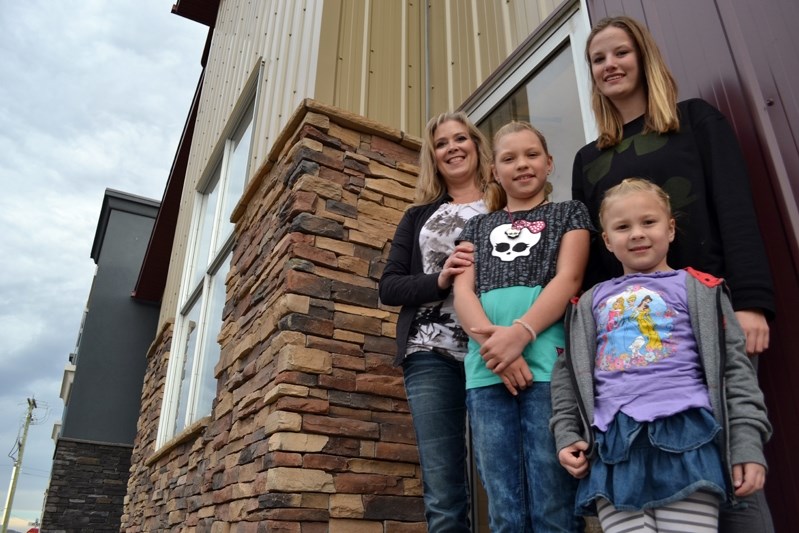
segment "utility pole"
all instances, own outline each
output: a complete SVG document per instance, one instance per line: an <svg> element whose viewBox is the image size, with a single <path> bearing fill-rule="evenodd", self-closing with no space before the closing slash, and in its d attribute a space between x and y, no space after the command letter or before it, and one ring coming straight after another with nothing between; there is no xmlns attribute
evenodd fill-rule
<svg viewBox="0 0 799 533"><path fill-rule="evenodd" d="M2 528L1 533L7 533L10 516L17 480L23 457L24 449L28 430L33 418L33 410L37 407L35 399L27 398L28 408L21 438L18 444L19 448L18 452L18 456L14 462L11 479L6 501L5 508L3 512Z"/></svg>

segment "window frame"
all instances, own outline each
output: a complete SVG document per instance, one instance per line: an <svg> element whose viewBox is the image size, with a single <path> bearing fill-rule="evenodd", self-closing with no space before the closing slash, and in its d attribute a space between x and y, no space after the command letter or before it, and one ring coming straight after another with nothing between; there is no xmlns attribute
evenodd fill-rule
<svg viewBox="0 0 799 533"><path fill-rule="evenodd" d="M214 283L225 283L235 240L235 228L228 217L224 221L223 210L232 210L245 190L255 168L256 129L260 98L259 80L263 78L264 61L259 60L239 96L195 188L192 206L191 220L178 295L178 302L156 441L156 450L170 442L211 411L213 402L208 406L198 404L205 382L202 378L209 364L216 366L218 359L211 361L206 356L210 334L215 340L222 328L209 327L206 322L211 317L216 306L224 306L225 302L214 302ZM231 182L230 163L236 149L246 137L248 144L243 167L243 182L239 185ZM193 351L190 355L183 347L190 341L188 323L196 305L199 305L196 337L193 341ZM212 216L207 248L200 249L198 244L203 226L208 216ZM216 194L212 213L206 205L212 189ZM236 185L238 197L228 198L231 184ZM184 367L188 357L192 363L191 368ZM189 388L186 394L180 393L187 384ZM207 258L199 259L198 254L207 254ZM186 399L186 405L182 406L181 399ZM185 418L178 422L179 414ZM198 276L198 269L202 269L202 274Z"/></svg>

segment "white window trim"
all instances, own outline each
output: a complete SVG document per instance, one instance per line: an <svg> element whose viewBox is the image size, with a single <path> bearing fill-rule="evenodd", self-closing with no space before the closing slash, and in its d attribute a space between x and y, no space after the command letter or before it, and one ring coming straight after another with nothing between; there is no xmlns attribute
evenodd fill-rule
<svg viewBox="0 0 799 533"><path fill-rule="evenodd" d="M246 116L251 116L252 126L250 133L250 143L246 169L245 188L254 171L253 156L256 144L256 133L261 90L259 80L263 79L264 61L259 58L241 92L226 124L197 183L194 197L191 223L179 292L179 300L172 340L171 355L167 370L156 441L156 449L161 447L181 433L174 430L178 409L181 375L184 363L181 344L185 339L185 317L199 297L203 297L198 317L207 317L211 291L210 282L222 266L223 260L228 260L234 244L234 232L222 243L215 247L219 231L225 226L219 222L224 204L220 195L214 209L210 254L217 248L213 261L205 264L202 282L192 282L192 269L195 264L196 244L200 230L199 220L205 213L206 191L219 168L218 187L223 187L227 179L225 165L229 158L233 143L232 138L238 131ZM195 421L199 389L198 373L202 370L203 357L195 357L190 373L186 418ZM201 350L212 328L202 327L195 341L195 350Z"/></svg>
<svg viewBox="0 0 799 533"><path fill-rule="evenodd" d="M563 4L532 35L527 50L520 50L513 59L502 65L490 78L498 81L480 87L461 108L473 122L478 123L486 117L518 88L524 84L533 72L566 43L570 43L577 82L581 113L586 143L597 137L597 126L591 107L591 78L584 54L585 44L591 28L585 0L575 0Z"/></svg>

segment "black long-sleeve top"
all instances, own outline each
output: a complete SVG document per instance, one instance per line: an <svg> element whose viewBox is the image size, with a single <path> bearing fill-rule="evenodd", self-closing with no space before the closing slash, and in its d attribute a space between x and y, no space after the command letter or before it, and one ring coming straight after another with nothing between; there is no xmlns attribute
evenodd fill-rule
<svg viewBox="0 0 799 533"><path fill-rule="evenodd" d="M420 305L441 300L447 297L451 289L442 290L437 286L439 273L426 274L423 270L422 254L419 243L420 232L425 223L443 203L451 201L449 195L445 195L438 200L429 204L412 207L406 211L395 232L386 266L379 282L379 298L386 305L401 306L396 329L397 353L394 360L395 365L401 364L405 356L407 341L414 318Z"/></svg>
<svg viewBox="0 0 799 533"><path fill-rule="evenodd" d="M725 279L731 290L734 310L759 309L772 317L774 310L773 291L770 272L752 201L748 174L738 142L727 120L717 109L701 99L691 99L678 103L680 131L668 134L642 133L644 118L640 117L624 125L622 142L613 147L599 151L595 142L582 148L574 159L572 192L573 198L584 202L595 224L599 228L598 211L604 192L628 177L645 178L661 186L670 196L677 227L675 239L669 248L668 263L672 268L692 267ZM621 265L606 248L600 237L592 244L591 259L585 279L586 286L623 274Z"/></svg>

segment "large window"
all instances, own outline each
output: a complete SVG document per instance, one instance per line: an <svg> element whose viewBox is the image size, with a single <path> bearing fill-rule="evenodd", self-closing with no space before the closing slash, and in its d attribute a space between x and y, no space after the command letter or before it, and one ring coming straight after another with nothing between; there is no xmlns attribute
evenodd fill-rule
<svg viewBox="0 0 799 533"><path fill-rule="evenodd" d="M552 198L555 202L571 199L571 173L574 156L589 138L595 137L595 128L589 100L590 83L588 68L583 55L588 26L585 10L580 8L580 2L564 2L558 14L550 19L549 25L538 29L528 41L526 50L519 49L515 62L509 62L504 71L494 74L495 83L482 88L482 97L471 99L465 110L490 141L498 129L511 120L529 121L544 134L556 166L550 178L554 188Z"/></svg>
<svg viewBox="0 0 799 533"><path fill-rule="evenodd" d="M213 369L219 360L220 348L217 340L222 324L222 313L225 303L225 282L231 260L234 226L230 221L231 214L244 189L248 175L253 124L253 110L255 99L251 97L250 102L221 142L213 158L212 169L200 182L195 197L193 217L175 327L159 432L158 445L163 444L192 423L210 413L216 393L216 381Z"/></svg>

